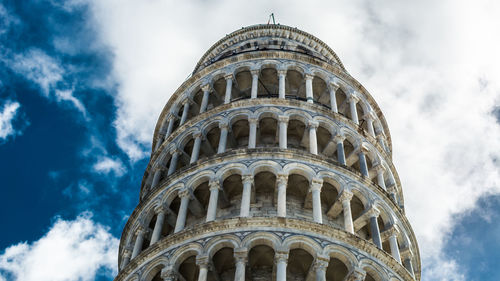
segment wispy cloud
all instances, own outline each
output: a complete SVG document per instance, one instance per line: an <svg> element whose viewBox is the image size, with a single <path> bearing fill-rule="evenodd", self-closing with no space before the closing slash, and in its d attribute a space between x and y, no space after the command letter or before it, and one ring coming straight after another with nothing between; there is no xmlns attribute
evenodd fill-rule
<svg viewBox="0 0 500 281"><path fill-rule="evenodd" d="M8 138L8 137L22 134L22 130L24 126L20 128L14 128L13 123L17 116L20 105L18 102L10 101L6 101L0 108L0 144Z"/></svg>
<svg viewBox="0 0 500 281"><path fill-rule="evenodd" d="M105 227L94 222L91 218L91 214L87 213L79 216L74 220L68 220L58 219L47 233L38 240L31 243L25 242L10 246L0 256L0 279L26 281L56 281L79 280L85 281L95 280L97 275L103 275L112 278L116 273L116 258L118 251L118 239L112 236Z"/></svg>
<svg viewBox="0 0 500 281"><path fill-rule="evenodd" d="M125 173L126 169L121 161L122 160L110 158L105 156L101 157L100 157L98 161L93 165L93 170L98 173L107 174L112 173L116 176L120 177L121 176Z"/></svg>

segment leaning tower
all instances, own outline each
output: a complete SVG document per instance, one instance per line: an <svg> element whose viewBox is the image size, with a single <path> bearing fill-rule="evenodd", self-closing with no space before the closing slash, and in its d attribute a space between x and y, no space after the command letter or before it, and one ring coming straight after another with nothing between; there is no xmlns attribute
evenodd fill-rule
<svg viewBox="0 0 500 281"><path fill-rule="evenodd" d="M417 240L405 215L402 188L392 160L391 138L384 116L374 99L362 85L349 75L337 55L324 43L314 36L295 28L281 25L256 25L237 30L218 41L201 58L190 77L172 95L159 117L154 135L151 157L143 178L139 202L124 228L119 249L119 272L116 281L158 281L162 280L199 281L315 280L344 281L420 280L420 261Z"/></svg>

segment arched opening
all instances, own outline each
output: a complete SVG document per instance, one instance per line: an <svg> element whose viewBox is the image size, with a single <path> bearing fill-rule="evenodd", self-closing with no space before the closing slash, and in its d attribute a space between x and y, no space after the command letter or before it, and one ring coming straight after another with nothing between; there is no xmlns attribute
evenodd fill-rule
<svg viewBox="0 0 500 281"><path fill-rule="evenodd" d="M350 203L351 205L351 209L353 221L357 220L356 219L362 215L365 210L364 205L360 199L355 193L352 198ZM356 234L362 238L368 240L370 236L369 235L369 223L366 223L362 228L356 231Z"/></svg>
<svg viewBox="0 0 500 281"><path fill-rule="evenodd" d="M364 281L376 281L376 280L370 273L366 273L366 277L365 277Z"/></svg>
<svg viewBox="0 0 500 281"><path fill-rule="evenodd" d="M258 93L258 97L266 98L277 97L278 97L278 75L276 69L272 68L265 68L260 71L259 80Z"/></svg>
<svg viewBox="0 0 500 281"><path fill-rule="evenodd" d="M337 224L337 222L335 219L342 210L341 207L341 202L337 203L338 210L333 210L338 194L337 188L329 182L324 181L321 189L321 193L322 213L327 215L323 217L323 223Z"/></svg>
<svg viewBox="0 0 500 281"><path fill-rule="evenodd" d="M273 273L274 257L275 253L273 249L266 245L259 245L254 247L249 251L248 258L248 270L245 270L246 280L258 281L256 280L273 280Z"/></svg>
<svg viewBox="0 0 500 281"><path fill-rule="evenodd" d="M332 155L336 148L336 144L332 140L332 136L328 129L327 130L324 126L320 125L317 129L316 133L317 137L318 152L323 155L328 156Z"/></svg>
<svg viewBox="0 0 500 281"><path fill-rule="evenodd" d="M161 278L161 271L163 267L163 265L158 265L153 268L144 279L146 281L163 281L163 278Z"/></svg>
<svg viewBox="0 0 500 281"><path fill-rule="evenodd" d="M306 213L310 216L312 216L312 200L308 194L310 185L308 179L301 175L297 174L291 174L288 178L287 188L286 192L287 206L287 216L294 217L303 217L302 214L298 216L297 212L302 213Z"/></svg>
<svg viewBox="0 0 500 281"><path fill-rule="evenodd" d="M264 117L259 120L259 124L257 132L257 146L266 147L272 147L277 146L278 140L277 120L271 117Z"/></svg>
<svg viewBox="0 0 500 281"><path fill-rule="evenodd" d="M286 76L285 85L286 97L289 98L300 98L304 101L306 97L305 92L304 78L303 75L299 72L295 70L288 70Z"/></svg>
<svg viewBox="0 0 500 281"><path fill-rule="evenodd" d="M213 94L217 96L219 100L223 101L225 96L226 84L227 84L225 78L223 77L219 77L213 84Z"/></svg>
<svg viewBox="0 0 500 281"><path fill-rule="evenodd" d="M220 209L218 211L218 217L223 218L233 217L237 217L239 214L241 202L241 199L243 188L241 175L238 174L234 174L224 179L222 186L223 191L223 195L227 201L227 204L222 204L223 200L219 200L220 204L219 205ZM219 197L221 197L221 194L219 194Z"/></svg>
<svg viewBox="0 0 500 281"><path fill-rule="evenodd" d="M363 118L365 114L363 107L361 105L361 101L359 101L356 103L357 115L359 122L362 122L362 128L365 127L366 127L366 122L364 122L364 118Z"/></svg>
<svg viewBox="0 0 500 281"><path fill-rule="evenodd" d="M316 75L313 79L312 83L313 87L313 97L315 102L320 104L326 107L330 108L329 103L329 94L327 85L323 79L317 76Z"/></svg>
<svg viewBox="0 0 500 281"><path fill-rule="evenodd" d="M235 148L243 148L248 147L249 135L249 123L247 119L240 119L232 124L230 133L231 139L228 140L228 144Z"/></svg>
<svg viewBox="0 0 500 281"><path fill-rule="evenodd" d="M290 119L287 128L287 147L290 148L301 149L306 150L308 146L309 145L306 143L305 134L306 125L301 121L296 119Z"/></svg>
<svg viewBox="0 0 500 281"><path fill-rule="evenodd" d="M209 129L207 133L206 134L206 141L202 141L202 144L200 148L200 152L199 159L207 158L212 156L217 153L219 143L220 139L220 130L218 126L218 125Z"/></svg>
<svg viewBox="0 0 500 281"><path fill-rule="evenodd" d="M347 98L347 96L343 90L339 88L336 92L336 98L338 109L338 113L350 119L350 113L349 104Z"/></svg>
<svg viewBox="0 0 500 281"><path fill-rule="evenodd" d="M181 276L187 281L196 281L198 280L199 270L198 266L196 264L196 257L197 256L193 255L185 259L179 266L178 271Z"/></svg>
<svg viewBox="0 0 500 281"><path fill-rule="evenodd" d="M235 101L242 99L245 99L250 98L251 94L252 78L250 71L246 70L239 72L235 75L235 80L234 87L235 91L233 91L233 96L232 100Z"/></svg>
<svg viewBox="0 0 500 281"><path fill-rule="evenodd" d="M208 277L208 281L230 281L234 280L235 270L235 262L233 249L229 247L224 247L215 253L212 258L213 265L213 269L209 273Z"/></svg>
<svg viewBox="0 0 500 281"><path fill-rule="evenodd" d="M257 208L262 212L274 212L275 210L273 202L275 201L275 196L276 177L273 173L266 171L260 172L255 175L254 180L254 184L256 208Z"/></svg>
<svg viewBox="0 0 500 281"><path fill-rule="evenodd" d="M326 272L326 280L331 281L344 281L348 273L348 269L346 265L340 260L336 258L330 258L330 259Z"/></svg>
<svg viewBox="0 0 500 281"><path fill-rule="evenodd" d="M189 201L188 207L188 211L186 219L185 228L190 226L195 225L203 221L206 216L206 208L207 210L210 194L208 182L209 181L205 181L197 186L193 191L193 195Z"/></svg>
<svg viewBox="0 0 500 281"><path fill-rule="evenodd" d="M301 280L305 281L310 271L311 271L312 276L315 276L315 273L312 267L312 264L314 259L312 255L308 252L299 248L290 250L288 258L287 271L287 280Z"/></svg>

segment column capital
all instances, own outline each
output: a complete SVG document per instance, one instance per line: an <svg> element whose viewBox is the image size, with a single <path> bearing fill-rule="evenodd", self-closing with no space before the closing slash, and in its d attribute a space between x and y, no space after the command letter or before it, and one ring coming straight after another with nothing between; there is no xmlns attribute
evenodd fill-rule
<svg viewBox="0 0 500 281"><path fill-rule="evenodd" d="M201 87L202 91L206 92L210 92L210 88L211 88L210 84L207 83L207 84L202 85Z"/></svg>
<svg viewBox="0 0 500 281"><path fill-rule="evenodd" d="M306 73L305 76L305 80L313 80L314 76L314 75L310 73Z"/></svg>
<svg viewBox="0 0 500 281"><path fill-rule="evenodd" d="M342 202L348 200L346 201L350 201L352 199L353 195L353 193L352 192L348 190L344 190L339 196L339 200Z"/></svg>
<svg viewBox="0 0 500 281"><path fill-rule="evenodd" d="M373 217L378 218L379 214L380 216L380 211L375 207L374 206L368 210L367 213L368 217L371 218Z"/></svg>
<svg viewBox="0 0 500 281"><path fill-rule="evenodd" d="M312 120L308 122L309 129L310 128L312 128L317 129L319 125L319 122L317 121L312 121Z"/></svg>
<svg viewBox="0 0 500 281"><path fill-rule="evenodd" d="M287 70L285 69L279 69L277 70L278 76L286 76L287 72Z"/></svg>
<svg viewBox="0 0 500 281"><path fill-rule="evenodd" d="M247 248L239 248L235 249L233 254L235 259L237 263L239 261L246 262L248 254L248 252Z"/></svg>
<svg viewBox="0 0 500 281"><path fill-rule="evenodd" d="M132 252L131 249L127 248L124 249L122 254L123 258L131 257Z"/></svg>
<svg viewBox="0 0 500 281"><path fill-rule="evenodd" d="M385 172L386 168L381 164L380 163L378 164L377 165L373 167L377 173L381 173Z"/></svg>
<svg viewBox="0 0 500 281"><path fill-rule="evenodd" d="M330 90L336 91L340 88L340 84L338 82L332 81L328 84L330 85Z"/></svg>
<svg viewBox="0 0 500 281"><path fill-rule="evenodd" d="M230 74L226 74L224 77L226 81L228 80L232 80L233 78L233 74L232 73Z"/></svg>
<svg viewBox="0 0 500 281"><path fill-rule="evenodd" d="M186 197L191 198L191 193L192 193L190 189L188 188L185 188L181 189L178 193L178 194L180 198L184 198Z"/></svg>
<svg viewBox="0 0 500 281"><path fill-rule="evenodd" d="M345 136L338 134L334 136L333 139L336 143L343 143L344 139L345 141Z"/></svg>
<svg viewBox="0 0 500 281"><path fill-rule="evenodd" d="M168 208L163 204L161 204L159 205L154 208L154 212L158 214L162 212L166 213L168 212Z"/></svg>
<svg viewBox="0 0 500 281"><path fill-rule="evenodd" d="M278 173L276 180L279 186L280 185L284 184L286 185L288 181L288 174L280 173L279 175Z"/></svg>
<svg viewBox="0 0 500 281"><path fill-rule="evenodd" d="M310 191L312 191L316 190L321 191L321 188L323 184L323 180L318 178L313 178L311 181L310 187Z"/></svg>
<svg viewBox="0 0 500 281"><path fill-rule="evenodd" d="M194 137L192 138L197 138L202 136L202 132L200 131L195 131L196 132L193 132L192 136Z"/></svg>
<svg viewBox="0 0 500 281"><path fill-rule="evenodd" d="M177 274L175 270L173 268L169 267L166 267L161 270L161 272L160 277L164 280L173 281L177 279Z"/></svg>
<svg viewBox="0 0 500 281"><path fill-rule="evenodd" d="M369 119L370 121L374 121L376 119L375 114L371 111L369 112L364 115L363 116L362 118L366 120L368 123Z"/></svg>
<svg viewBox="0 0 500 281"><path fill-rule="evenodd" d="M344 280L349 281L360 281L364 280L366 276L366 272L362 269L357 267L355 267L349 274L347 278Z"/></svg>
<svg viewBox="0 0 500 281"><path fill-rule="evenodd" d="M180 152L180 149L176 146L172 147L171 147L169 151L172 156L174 154Z"/></svg>
<svg viewBox="0 0 500 281"><path fill-rule="evenodd" d="M170 122L170 121L178 118L178 117L171 113L169 113L166 118L167 118L168 121Z"/></svg>
<svg viewBox="0 0 500 281"><path fill-rule="evenodd" d="M327 259L324 257L317 257L314 263L314 269L316 270L320 269L318 270L326 271L327 268L329 263L329 258Z"/></svg>
<svg viewBox="0 0 500 281"><path fill-rule="evenodd" d="M254 124L258 123L258 118L256 117L249 117L248 120L249 124L254 123Z"/></svg>
<svg viewBox="0 0 500 281"><path fill-rule="evenodd" d="M391 225L387 230L383 231L389 233L386 235L391 236L397 236L399 233L400 232L397 226L393 224L394 225Z"/></svg>
<svg viewBox="0 0 500 281"><path fill-rule="evenodd" d="M279 122L283 122L288 123L289 121L289 116L281 115L279 116L278 117Z"/></svg>
<svg viewBox="0 0 500 281"><path fill-rule="evenodd" d="M277 263L281 262L285 262L285 264L288 260L288 252L276 252L275 255L275 262Z"/></svg>
<svg viewBox="0 0 500 281"><path fill-rule="evenodd" d="M138 235L145 234L147 231L146 227L142 225L139 225L135 231L135 235Z"/></svg>
<svg viewBox="0 0 500 281"><path fill-rule="evenodd" d="M208 267L209 261L209 257L206 255L199 255L197 256L196 257L196 265L198 265L200 267Z"/></svg>
<svg viewBox="0 0 500 281"><path fill-rule="evenodd" d="M251 69L250 72L252 76L256 76L257 75L258 77L260 70L258 69Z"/></svg>
<svg viewBox="0 0 500 281"><path fill-rule="evenodd" d="M396 186L395 184L392 184L386 187L387 191L391 194L395 194L397 193Z"/></svg>
<svg viewBox="0 0 500 281"><path fill-rule="evenodd" d="M209 182L209 190L218 189L220 189L220 182L216 179L211 179Z"/></svg>
<svg viewBox="0 0 500 281"><path fill-rule="evenodd" d="M353 94L351 94L353 93L349 94L347 98L348 98L349 102L358 102L359 100L359 98Z"/></svg>
<svg viewBox="0 0 500 281"><path fill-rule="evenodd" d="M253 183L254 179L253 175L247 174L241 176L243 184L244 183L249 183L247 182Z"/></svg>
<svg viewBox="0 0 500 281"><path fill-rule="evenodd" d="M219 127L219 129L228 129L229 125L229 123L225 120L221 121L220 121L218 125Z"/></svg>
<svg viewBox="0 0 500 281"><path fill-rule="evenodd" d="M184 99L181 103L183 104L181 105L192 104L192 100L188 98Z"/></svg>

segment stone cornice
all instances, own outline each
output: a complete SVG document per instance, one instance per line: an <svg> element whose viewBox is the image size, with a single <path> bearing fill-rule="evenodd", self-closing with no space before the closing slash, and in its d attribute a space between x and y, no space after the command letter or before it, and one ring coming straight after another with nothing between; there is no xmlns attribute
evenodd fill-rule
<svg viewBox="0 0 500 281"><path fill-rule="evenodd" d="M162 239L142 252L135 258L124 268L122 269L114 280L119 281L124 280L137 269L143 267L150 261L159 256L167 250L174 248L175 245L189 241L198 241L204 238L213 236L215 237L223 233L231 233L249 231L255 232L262 231L271 231L275 230L281 232L293 233L295 235L300 235L316 237L320 239L333 242L338 241L352 246L358 251L374 258L389 268L405 280L414 280L408 271L389 254L382 250L377 248L373 243L348 232L326 225L303 220L286 218L254 217L256 218L236 218L220 220L189 227L178 233L170 235ZM421 269L420 260L417 256L417 267L415 270L416 281L420 280L420 275Z"/></svg>

